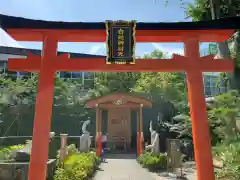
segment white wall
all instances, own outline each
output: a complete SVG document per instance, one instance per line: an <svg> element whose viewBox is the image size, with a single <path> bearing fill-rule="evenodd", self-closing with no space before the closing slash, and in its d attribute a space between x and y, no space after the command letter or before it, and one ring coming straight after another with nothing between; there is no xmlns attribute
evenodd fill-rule
<svg viewBox="0 0 240 180"><path fill-rule="evenodd" d="M0 46L13 47L23 48L19 43L10 36L2 29L0 27Z"/></svg>
<svg viewBox="0 0 240 180"><path fill-rule="evenodd" d="M26 56L16 55L4 54L0 54L0 61L8 61L8 58L26 58Z"/></svg>

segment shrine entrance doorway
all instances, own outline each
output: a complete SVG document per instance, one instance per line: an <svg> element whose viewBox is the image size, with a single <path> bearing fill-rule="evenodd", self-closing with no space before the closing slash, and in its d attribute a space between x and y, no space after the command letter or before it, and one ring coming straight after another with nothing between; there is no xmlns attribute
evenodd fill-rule
<svg viewBox="0 0 240 180"><path fill-rule="evenodd" d="M128 151L126 150L132 148L131 145L132 130L131 123L131 110L126 108L113 108L108 110L108 125L107 129L108 141L109 142L108 146L109 146L114 150L121 150Z"/></svg>
<svg viewBox="0 0 240 180"><path fill-rule="evenodd" d="M89 100L87 103L88 108L96 108L96 137L101 136L106 133L108 138L108 142L107 146L111 149L113 153L116 152L128 152L128 150L131 150L136 147L137 147L138 154L140 150L138 144L144 142L143 131L143 123L142 114L143 108L152 108L152 102L145 98L124 93L115 93L108 95ZM102 114L103 111L107 111L107 119L104 120ZM137 112L137 119L132 118L132 112ZM140 143L138 139L141 135L143 137Z"/></svg>

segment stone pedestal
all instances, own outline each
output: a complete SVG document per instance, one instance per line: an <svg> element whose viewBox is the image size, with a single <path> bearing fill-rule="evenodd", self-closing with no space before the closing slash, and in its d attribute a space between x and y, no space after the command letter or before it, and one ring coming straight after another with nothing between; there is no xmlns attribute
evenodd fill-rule
<svg viewBox="0 0 240 180"><path fill-rule="evenodd" d="M29 162L0 162L0 180L27 180L28 178ZM47 163L47 178L52 179L54 174L54 171L56 167L56 160L54 159L49 159Z"/></svg>
<svg viewBox="0 0 240 180"><path fill-rule="evenodd" d="M87 133L85 134L83 134L80 138L80 152L88 152L90 149L91 142L91 138L89 134Z"/></svg>

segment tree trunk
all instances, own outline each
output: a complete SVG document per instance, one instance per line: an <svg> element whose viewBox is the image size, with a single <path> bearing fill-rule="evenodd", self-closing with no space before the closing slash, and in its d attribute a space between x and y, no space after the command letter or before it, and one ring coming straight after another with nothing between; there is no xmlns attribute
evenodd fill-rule
<svg viewBox="0 0 240 180"><path fill-rule="evenodd" d="M230 50L228 45L228 41L224 41L224 42L217 43L218 52L217 57L221 59L222 58L230 59L231 57ZM236 87L234 77L234 73L232 72L227 72L226 74L228 78L228 87L231 89L235 89Z"/></svg>
<svg viewBox="0 0 240 180"><path fill-rule="evenodd" d="M240 31L238 31L235 33L234 42L234 50L236 54L235 67L233 78L234 78L234 84L236 89L240 90Z"/></svg>
<svg viewBox="0 0 240 180"><path fill-rule="evenodd" d="M240 62L240 31L238 30L234 35L234 44L235 62L235 67L234 72L229 78L231 84L231 88L238 90L240 90L240 66L239 68ZM228 15L231 16L238 16L239 14L239 5L240 1L238 0L228 0Z"/></svg>

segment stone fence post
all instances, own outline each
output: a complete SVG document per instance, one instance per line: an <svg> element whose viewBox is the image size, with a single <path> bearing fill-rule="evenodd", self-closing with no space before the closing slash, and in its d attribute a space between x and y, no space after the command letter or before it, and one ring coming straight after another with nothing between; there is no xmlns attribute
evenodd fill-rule
<svg viewBox="0 0 240 180"><path fill-rule="evenodd" d="M63 162L67 154L67 142L68 134L60 134L61 145L60 150L60 161Z"/></svg>

